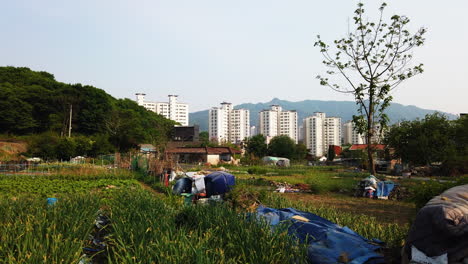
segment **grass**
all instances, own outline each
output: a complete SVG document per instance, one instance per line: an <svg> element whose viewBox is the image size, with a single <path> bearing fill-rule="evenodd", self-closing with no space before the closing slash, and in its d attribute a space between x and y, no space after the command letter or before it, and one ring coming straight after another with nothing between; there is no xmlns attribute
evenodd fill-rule
<svg viewBox="0 0 468 264"><path fill-rule="evenodd" d="M305 250L288 236L285 231L271 232L269 225L246 220L246 216L238 213L225 206L205 206L183 207L181 198L175 203L169 203L144 192L133 194L123 193L110 203L111 212L110 216L113 221L112 250L109 258L111 263L289 263L294 262L301 263L305 262ZM128 203L132 204L132 207L128 207Z"/></svg>
<svg viewBox="0 0 468 264"><path fill-rule="evenodd" d="M96 198L85 195L71 195L66 198L59 200L55 205L51 206L46 205L46 200L38 197L22 197L13 199L1 199L0 204L0 259L2 259L2 263L77 263L82 255L82 248L83 242L88 236L91 230L98 204Z"/></svg>
<svg viewBox="0 0 468 264"><path fill-rule="evenodd" d="M366 215L366 206L384 214L401 206L402 202L384 201L374 201L349 197L355 184L368 174L348 172L341 168L297 166L289 169L268 167L264 175L233 173L237 179L237 187L228 195L229 203L225 205L209 206L183 206L183 198L171 195L170 188L161 185L157 177L144 174L89 166L74 166L67 168L58 166L50 169L51 173L43 176L0 176L0 259L6 263L78 263L98 210L106 212L111 220L107 241L109 248L103 255L108 263L301 263L305 261L306 249L288 236L284 228L272 231L266 223L251 221L246 213L255 211L254 203L260 203L273 208L293 207L299 210L311 212L343 226L347 226L365 237L380 239L397 252L401 246L409 227L408 223L400 222L393 224L378 216ZM272 193L271 181L309 184L314 194L303 196ZM431 186L427 189L420 183L411 180L400 182L411 187L413 192L425 198L453 183L448 183L442 187L431 182L423 183ZM54 207L46 206L45 197L58 197L59 201ZM139 180L161 193L157 194L140 187ZM331 197L338 207L332 206L327 197ZM345 210L339 208L343 203L350 206ZM248 167L239 167L238 171L246 171ZM415 207L408 206L410 212Z"/></svg>

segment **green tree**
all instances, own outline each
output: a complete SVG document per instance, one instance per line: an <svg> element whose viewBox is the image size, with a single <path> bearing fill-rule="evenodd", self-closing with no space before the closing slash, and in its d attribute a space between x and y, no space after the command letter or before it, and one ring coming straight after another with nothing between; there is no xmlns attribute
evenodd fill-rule
<svg viewBox="0 0 468 264"><path fill-rule="evenodd" d="M317 76L321 85L327 86L338 92L353 94L360 114L353 117L353 121L356 125L358 132L366 134L369 167L370 173L375 174L371 137L376 133L375 128L378 122L383 130L389 121L385 111L390 104L392 97L389 93L403 81L415 75L423 72L422 64L410 68L408 64L412 58L411 50L415 47L423 45L425 40L423 36L427 29L421 27L414 35L406 29L410 20L405 16L393 15L388 23L383 20L383 12L387 4L383 3L379 9L381 18L375 23L363 18L364 12L363 4L359 3L353 18L353 27L345 37L334 41L334 49L321 40L319 35L315 44L324 57L323 64L330 68L326 73L326 76ZM336 74L342 77L341 82L330 81L328 77Z"/></svg>
<svg viewBox="0 0 468 264"><path fill-rule="evenodd" d="M250 138L246 141L246 151L248 155L253 156L259 158L261 158L267 155L268 151L268 147L266 143L266 138L261 133Z"/></svg>
<svg viewBox="0 0 468 264"><path fill-rule="evenodd" d="M392 126L386 135L385 141L390 147L394 149L394 156L402 159L403 162L415 165L428 165L435 162L444 162L455 156L456 148L454 137L454 123L450 121L444 116L438 113L435 113L431 115L427 115L423 120L408 121Z"/></svg>
<svg viewBox="0 0 468 264"><path fill-rule="evenodd" d="M296 145L293 139L286 135L279 135L281 136L276 136L272 138L268 146L268 151L269 155L280 157L288 158L291 159L295 156L296 152Z"/></svg>
<svg viewBox="0 0 468 264"><path fill-rule="evenodd" d="M64 138L60 138L55 148L56 158L60 160L70 160L70 158L72 158L76 156L76 143L74 139L75 138L62 137Z"/></svg>
<svg viewBox="0 0 468 264"><path fill-rule="evenodd" d="M199 140L202 147L204 147L209 146L210 142L209 137L209 133L207 131L203 131L199 133Z"/></svg>
<svg viewBox="0 0 468 264"><path fill-rule="evenodd" d="M298 160L302 160L306 159L306 157L308 153L306 145L302 144L296 144L295 149L295 151L293 159Z"/></svg>
<svg viewBox="0 0 468 264"><path fill-rule="evenodd" d="M333 161L335 157L336 153L335 154L335 150L333 146L329 146L328 152L327 155L327 160L329 161Z"/></svg>

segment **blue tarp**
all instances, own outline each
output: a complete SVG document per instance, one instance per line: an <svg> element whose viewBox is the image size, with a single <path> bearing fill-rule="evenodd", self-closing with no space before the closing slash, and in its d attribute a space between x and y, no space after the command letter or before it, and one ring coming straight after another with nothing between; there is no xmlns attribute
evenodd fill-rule
<svg viewBox="0 0 468 264"><path fill-rule="evenodd" d="M173 194L175 194L179 195L183 193L191 193L192 189L192 180L189 178L185 177L185 178L178 179L175 185L173 187Z"/></svg>
<svg viewBox="0 0 468 264"><path fill-rule="evenodd" d="M376 240L372 241L364 238L349 228L340 226L323 218L311 213L296 210L292 208L280 209L276 209L260 206L257 210L257 219L265 219L270 225L275 226L284 221L290 221L291 225L288 230L290 234L298 238L301 242L308 243L308 259L312 263L334 264L340 262L340 258L348 259L347 263L356 264L366 263L371 264L385 263L383 256L375 251L381 248L380 241ZM300 216L306 218L308 222L294 219L293 216Z"/></svg>
<svg viewBox="0 0 468 264"><path fill-rule="evenodd" d="M379 181L378 183L377 181L377 186L376 195L378 198L387 197L389 196L391 192L394 188L395 184L391 181Z"/></svg>
<svg viewBox="0 0 468 264"><path fill-rule="evenodd" d="M235 178L233 175L226 172L218 171L220 172L215 172L210 174L205 177L205 184L206 188L207 196L223 194L229 192L231 189L235 184Z"/></svg>

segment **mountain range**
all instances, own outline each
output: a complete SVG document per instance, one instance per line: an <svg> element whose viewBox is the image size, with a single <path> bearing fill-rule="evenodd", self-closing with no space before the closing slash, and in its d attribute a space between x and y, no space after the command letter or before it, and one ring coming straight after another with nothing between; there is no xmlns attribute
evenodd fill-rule
<svg viewBox="0 0 468 264"><path fill-rule="evenodd" d="M250 110L250 120L251 126L258 126L258 113L262 110L270 108L270 105L280 105L285 110L296 110L298 114L298 122L300 127L304 118L316 112L324 112L328 116L342 117L342 123L352 120L352 116L357 114L357 106L355 102L351 101L333 101L307 100L295 102L274 98L269 102L252 104L254 103L247 103L238 105L234 107L235 109L242 108ZM390 123L394 123L405 120L414 120L418 118L424 118L425 115L434 113L435 112L440 112L446 115L450 119L457 119L456 115L441 112L442 111L424 109L411 105L407 106L397 103L393 103L387 108L386 112L390 119ZM190 125L197 124L200 126L200 131L208 131L208 110L201 111L195 112L189 114Z"/></svg>

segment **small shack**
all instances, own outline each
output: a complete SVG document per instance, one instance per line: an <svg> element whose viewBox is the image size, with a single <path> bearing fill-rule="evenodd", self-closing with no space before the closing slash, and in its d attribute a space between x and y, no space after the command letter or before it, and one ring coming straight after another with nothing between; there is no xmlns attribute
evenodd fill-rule
<svg viewBox="0 0 468 264"><path fill-rule="evenodd" d="M216 165L222 162L229 163L235 163L234 154L241 154L241 151L234 149L230 147L177 147L166 150L166 154L171 155L174 160L180 163L209 163L213 165Z"/></svg>

